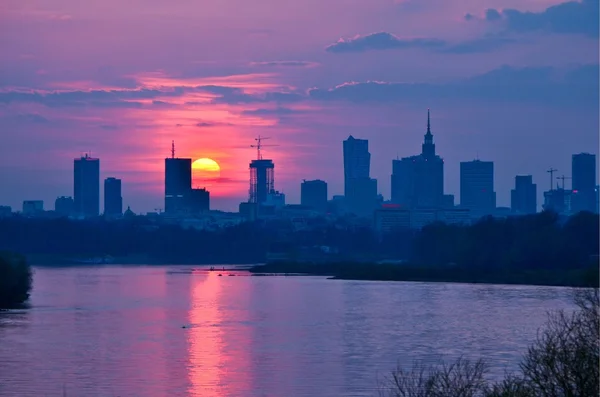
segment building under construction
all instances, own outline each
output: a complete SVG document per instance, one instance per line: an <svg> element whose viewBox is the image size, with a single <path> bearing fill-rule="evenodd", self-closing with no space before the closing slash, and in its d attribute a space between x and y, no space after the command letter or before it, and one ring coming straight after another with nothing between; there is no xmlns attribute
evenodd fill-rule
<svg viewBox="0 0 600 397"><path fill-rule="evenodd" d="M249 166L250 170L250 177L249 200L250 203L262 204L266 202L269 194L275 191L274 184L274 164L272 160L262 158L261 149L265 146L276 146L274 145L263 145L262 140L269 138L259 137L254 139L256 140L258 144L250 146L257 149L257 160L252 160Z"/></svg>

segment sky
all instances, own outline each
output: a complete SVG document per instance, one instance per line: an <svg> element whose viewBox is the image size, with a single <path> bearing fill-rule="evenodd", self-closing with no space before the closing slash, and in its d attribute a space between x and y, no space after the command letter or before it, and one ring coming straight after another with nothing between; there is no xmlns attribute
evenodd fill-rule
<svg viewBox="0 0 600 397"><path fill-rule="evenodd" d="M19 210L23 200L45 200L45 209L53 209L55 197L73 194L73 159L88 151L101 161L101 178L115 177L123 179L123 203L139 214L164 207L164 162L175 140L177 157L210 158L219 163L221 171L210 179L195 178L195 185L211 191L211 209L236 210L239 202L247 200L250 161L256 157L255 136L267 136L262 156L275 160L275 187L286 194L287 203L298 203L302 179L322 179L328 182L330 196L343 193L342 141L350 135L369 140L372 177L377 178L379 192L389 200L392 159L419 153L425 131L427 109L431 108L431 123L437 152L445 161L445 193L459 195L459 162L477 159L495 161L495 186L499 206L509 206L515 174L532 174L540 195L550 186L549 167L569 177L571 154L582 152L598 153L599 110L598 83L598 0L564 2L556 0L254 0L3 0L0 4L0 202Z"/></svg>

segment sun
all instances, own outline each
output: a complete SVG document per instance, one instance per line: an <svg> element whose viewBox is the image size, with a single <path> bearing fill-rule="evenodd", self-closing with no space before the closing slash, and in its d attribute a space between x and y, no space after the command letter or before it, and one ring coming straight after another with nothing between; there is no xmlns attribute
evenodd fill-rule
<svg viewBox="0 0 600 397"><path fill-rule="evenodd" d="M221 169L219 165L215 160L208 158L201 158L196 160L192 163L193 185L197 187L207 186L207 182L216 181L220 176L220 171Z"/></svg>
<svg viewBox="0 0 600 397"><path fill-rule="evenodd" d="M218 163L214 160L209 158L202 158L195 160L192 164L192 168L193 170L197 170L204 171L209 173L214 172L218 172L220 171L220 167Z"/></svg>

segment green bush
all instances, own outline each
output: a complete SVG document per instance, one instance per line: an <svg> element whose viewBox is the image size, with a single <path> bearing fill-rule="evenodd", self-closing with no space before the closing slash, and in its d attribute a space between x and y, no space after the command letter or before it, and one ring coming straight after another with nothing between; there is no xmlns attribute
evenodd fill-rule
<svg viewBox="0 0 600 397"><path fill-rule="evenodd" d="M28 299L32 284L32 271L24 256L12 252L0 251L0 308L11 308L23 303Z"/></svg>

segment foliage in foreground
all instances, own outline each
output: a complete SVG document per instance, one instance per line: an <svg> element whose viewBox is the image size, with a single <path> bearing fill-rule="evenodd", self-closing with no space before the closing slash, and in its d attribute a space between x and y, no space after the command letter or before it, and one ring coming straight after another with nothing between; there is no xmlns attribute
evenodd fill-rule
<svg viewBox="0 0 600 397"><path fill-rule="evenodd" d="M32 284L32 271L24 256L14 253L4 251L0 251L0 308L10 308L23 303L28 299Z"/></svg>
<svg viewBox="0 0 600 397"><path fill-rule="evenodd" d="M492 383L486 379L490 368L484 360L471 361L461 358L450 364L427 365L421 362L415 362L410 370L399 368L384 381L380 389L380 397L559 397L596 396L600 395L600 378L598 367L600 360L600 303L598 289L589 289L575 292L576 311L571 314L561 311L549 313L547 324L539 331L537 339L529 348L522 360L519 373L507 375L502 382Z"/></svg>

